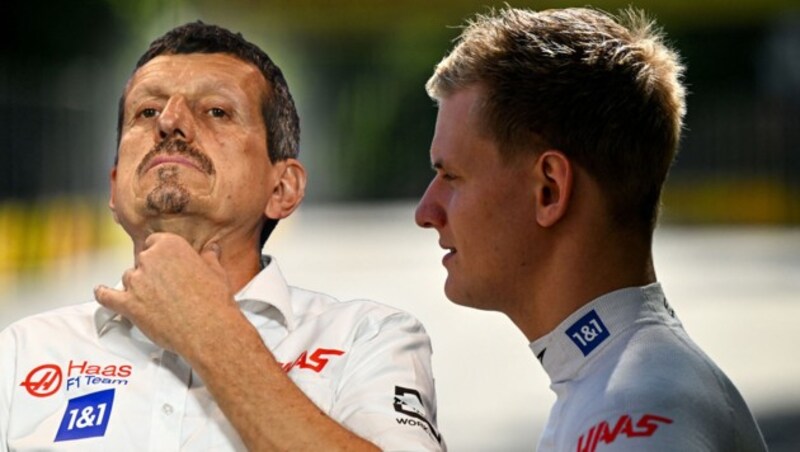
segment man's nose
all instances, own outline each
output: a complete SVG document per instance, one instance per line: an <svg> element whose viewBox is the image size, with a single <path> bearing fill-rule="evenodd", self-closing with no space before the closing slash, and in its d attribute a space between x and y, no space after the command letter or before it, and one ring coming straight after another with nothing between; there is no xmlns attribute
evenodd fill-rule
<svg viewBox="0 0 800 452"><path fill-rule="evenodd" d="M157 132L159 141L175 136L179 137L188 142L190 142L194 139L195 127L194 119L191 108L185 98L181 96L174 96L168 101L163 110L159 115Z"/></svg>
<svg viewBox="0 0 800 452"><path fill-rule="evenodd" d="M431 184L421 198L415 212L415 221L418 226L424 228L439 228L445 225L446 217L444 210L440 204L435 198L435 193L434 180Z"/></svg>

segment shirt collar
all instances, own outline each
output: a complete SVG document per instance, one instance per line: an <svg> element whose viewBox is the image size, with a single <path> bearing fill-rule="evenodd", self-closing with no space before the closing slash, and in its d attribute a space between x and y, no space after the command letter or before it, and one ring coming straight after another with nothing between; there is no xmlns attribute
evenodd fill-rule
<svg viewBox="0 0 800 452"><path fill-rule="evenodd" d="M282 315L282 322L290 332L295 329L296 323L292 310L290 290L281 272L276 260L270 256L261 256L262 270L237 293L234 298L242 310L254 313L262 312L271 307L275 308ZM94 313L94 321L97 332L100 336L114 323L122 323L139 331L129 321L113 311L100 305ZM124 286L120 282L114 287L118 290L123 290Z"/></svg>
<svg viewBox="0 0 800 452"><path fill-rule="evenodd" d="M283 318L283 323L290 332L297 326L292 307L290 290L275 259L269 256L262 256L263 269L243 288L236 294L235 299L243 310L254 312L259 312L271 306L278 310Z"/></svg>
<svg viewBox="0 0 800 452"><path fill-rule="evenodd" d="M659 283L654 283L646 286L626 288L606 294L586 304L569 316L551 332L531 343L530 348L538 358L553 383L557 383L575 377L584 364L597 355L629 327L640 319L657 317L663 319L674 318L674 313L667 303Z"/></svg>

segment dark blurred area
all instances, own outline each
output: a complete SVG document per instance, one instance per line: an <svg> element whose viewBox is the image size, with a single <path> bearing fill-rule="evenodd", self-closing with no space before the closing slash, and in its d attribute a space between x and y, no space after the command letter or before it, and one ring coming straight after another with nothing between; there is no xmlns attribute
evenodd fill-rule
<svg viewBox="0 0 800 452"><path fill-rule="evenodd" d="M110 150L99 127L100 112L95 109L98 100L97 81L102 77L108 61L113 57L116 43L123 42L124 33L106 1L85 1L80 9L67 2L42 3L32 2L5 2L2 8L2 56L0 60L0 138L3 163L0 178L0 194L3 200L12 199L31 201L44 197L66 194L91 194L98 191L103 180L95 174L104 164L96 158L102 148Z"/></svg>
<svg viewBox="0 0 800 452"><path fill-rule="evenodd" d="M202 0L170 2L157 1L87 0L79 2L5 2L2 7L2 54L0 61L0 203L1 269L27 268L55 255L106 246L109 222L103 203L115 146L116 102L135 60L153 39L175 25L199 19L230 27L265 48L285 71L300 110L302 126L301 156L310 172L309 202L380 200L419 197L430 176L427 153L437 110L422 88L434 65L452 45L464 18L504 3L466 0L381 2L303 0L262 2L242 0L220 3ZM753 224L790 225L800 223L800 154L795 150L800 144L800 11L795 2L777 0L738 2L723 6L707 2L657 2L652 0L636 3L657 18L687 63L690 94L685 136L665 194L664 222L697 224ZM46 242L51 234L62 251L36 251L36 242ZM600 1L592 5L613 12L628 5L622 1ZM536 8L568 6L564 1L536 2Z"/></svg>

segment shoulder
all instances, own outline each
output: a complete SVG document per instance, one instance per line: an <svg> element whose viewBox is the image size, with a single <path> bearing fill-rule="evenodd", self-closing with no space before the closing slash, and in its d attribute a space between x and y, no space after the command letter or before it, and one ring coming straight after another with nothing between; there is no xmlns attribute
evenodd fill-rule
<svg viewBox="0 0 800 452"><path fill-rule="evenodd" d="M733 384L708 356L691 340L681 328L673 328L663 325L653 325L636 329L624 340L619 341L599 356L574 389L577 395L567 407L573 420L571 433L575 439L605 444L618 443L616 447L638 444L648 450L704 450L703 445L712 444L714 450L738 450L736 444L754 437L757 444L760 435L749 409Z"/></svg>
<svg viewBox="0 0 800 452"><path fill-rule="evenodd" d="M376 334L378 330L389 328L400 328L408 330L416 330L425 334L424 328L417 318L406 311L372 300L366 299L340 300L327 294L294 287L289 287L292 300L292 308L299 323L316 322L323 322L330 325L345 325L358 330L358 336L362 337Z"/></svg>
<svg viewBox="0 0 800 452"><path fill-rule="evenodd" d="M667 408L691 403L694 411L723 414L730 405L727 395L733 386L728 378L716 365L685 333L681 328L673 328L660 323L636 328L598 355L586 369L581 390L586 391L598 384L604 385L603 399L606 403L624 406L641 406L648 409Z"/></svg>
<svg viewBox="0 0 800 452"><path fill-rule="evenodd" d="M88 343L93 343L97 337L93 314L99 306L95 302L69 306L33 315L16 321L0 332L0 390L6 390L9 398L13 387L24 378L25 373L43 365L50 366L71 351L83 351L83 347Z"/></svg>
<svg viewBox="0 0 800 452"><path fill-rule="evenodd" d="M94 329L94 315L99 306L96 302L89 302L80 304L71 305L55 309L32 315L16 321L7 326L3 331L3 335L12 334L16 336L26 334L34 334L38 336L48 337L52 338L52 333L64 330L85 330Z"/></svg>

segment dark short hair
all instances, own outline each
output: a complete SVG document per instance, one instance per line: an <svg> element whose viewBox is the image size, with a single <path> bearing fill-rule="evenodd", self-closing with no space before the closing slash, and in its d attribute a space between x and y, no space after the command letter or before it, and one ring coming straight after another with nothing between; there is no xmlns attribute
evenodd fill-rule
<svg viewBox="0 0 800 452"><path fill-rule="evenodd" d="M537 12L510 8L473 18L464 29L454 49L437 66L426 86L429 96L438 100L470 85L483 86L484 94L481 106L482 132L497 142L504 157L512 157L524 152L538 153L548 148L558 149L590 174L601 186L612 217L618 225L652 233L657 221L661 191L679 143L685 109L685 91L681 81L683 68L676 53L665 44L661 33L643 13L630 9L616 17L594 9L572 8Z"/></svg>
<svg viewBox="0 0 800 452"><path fill-rule="evenodd" d="M300 134L299 119L294 102L282 72L266 53L257 46L244 39L241 33L235 33L218 26L197 21L174 28L152 42L146 52L141 56L136 64L134 72L157 56L202 53L208 54L219 53L230 55L258 67L268 84L268 92L262 102L262 114L266 130L268 155L272 163L290 158L296 158L299 152L299 140ZM120 144L124 115L125 91L119 101L117 132L117 148ZM279 220L267 219L261 234L261 243L262 247Z"/></svg>

